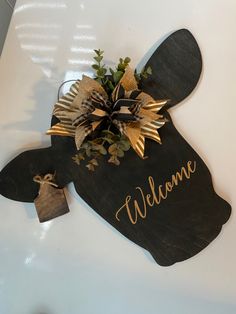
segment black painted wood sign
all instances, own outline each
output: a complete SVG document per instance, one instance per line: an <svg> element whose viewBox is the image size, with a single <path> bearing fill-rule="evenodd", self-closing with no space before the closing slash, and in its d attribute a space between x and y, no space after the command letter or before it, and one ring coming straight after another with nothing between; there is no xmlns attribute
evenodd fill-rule
<svg viewBox="0 0 236 314"><path fill-rule="evenodd" d="M83 200L115 228L130 240L149 251L157 263L165 267L192 257L206 247L220 232L224 223L229 219L231 211L230 205L215 193L213 186L210 172L200 157L178 132L172 122L168 110L190 95L197 83L201 74L202 62L200 50L194 38L190 32L184 29L176 32L169 36L153 54L147 63L152 69L152 74L145 80L141 80L141 88L155 99L170 99L168 106L164 108L162 114L169 120L160 130L163 145L159 145L153 141L147 141L145 154L149 157L143 160L131 149L127 152L119 168L102 160L96 172L89 172L86 167L79 166L73 162L72 157L76 152L74 140L68 137L52 136L52 147L24 152L7 164L0 174L0 193L4 196L11 199L24 202L33 202L39 194L39 184L32 179L37 175L45 175L49 173L55 173L55 181L59 188L63 188L70 182L74 182L76 190ZM52 125L58 120L53 116Z"/></svg>

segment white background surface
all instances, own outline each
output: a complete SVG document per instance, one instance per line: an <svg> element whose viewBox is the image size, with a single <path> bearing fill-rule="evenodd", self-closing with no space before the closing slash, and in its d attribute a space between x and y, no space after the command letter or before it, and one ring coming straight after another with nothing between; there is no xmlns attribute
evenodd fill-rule
<svg viewBox="0 0 236 314"><path fill-rule="evenodd" d="M97 1L61 0L18 0L0 63L0 141L1 149L0 164L1 168L13 157L26 149L49 145L49 138L44 134L50 123L50 117L59 84L67 78L80 77L82 72L88 72L92 58L91 49L100 48L105 50L107 63L112 64L121 56L131 56L134 68L146 53L150 54L166 35L173 31L184 27L190 29L196 38L202 51L204 66L202 77L197 88L188 99L171 111L174 122L178 129L205 161L211 171L216 191L233 205L232 216L217 239L197 256L168 268L159 267L146 252L126 239L104 221L80 199L71 184L67 193L71 213L51 222L39 224L33 204L19 203L0 197L0 314L32 314L44 308L47 313L60 314L190 314L236 314L236 259L235 244L236 234L234 209L236 204L235 183L235 170L236 90L235 86L236 68L236 0L178 0L120 1L101 0Z"/></svg>

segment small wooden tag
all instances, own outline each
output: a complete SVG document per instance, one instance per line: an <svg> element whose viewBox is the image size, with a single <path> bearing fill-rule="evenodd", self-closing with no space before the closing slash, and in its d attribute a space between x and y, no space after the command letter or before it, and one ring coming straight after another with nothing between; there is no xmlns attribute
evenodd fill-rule
<svg viewBox="0 0 236 314"><path fill-rule="evenodd" d="M65 214L69 212L69 208L66 199L63 189L56 188L49 184L42 184L40 187L39 194L34 201L38 216L40 222L44 222Z"/></svg>

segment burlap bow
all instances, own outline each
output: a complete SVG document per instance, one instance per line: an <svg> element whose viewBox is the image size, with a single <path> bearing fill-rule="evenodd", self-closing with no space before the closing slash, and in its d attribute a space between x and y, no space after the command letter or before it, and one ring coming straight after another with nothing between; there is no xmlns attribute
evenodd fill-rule
<svg viewBox="0 0 236 314"><path fill-rule="evenodd" d="M166 104L167 100L160 100L156 101L149 95L139 90L137 84L134 74L130 67L127 67L125 72L119 83L115 88L110 98L102 86L96 81L84 75L82 79L73 84L69 92L56 103L53 114L61 121L50 128L46 133L51 135L70 136L74 137L77 149L79 149L85 138L97 128L104 119L108 119L112 124L116 126L121 133L127 136L133 148L140 157L144 158L145 138L149 138L161 144L161 140L157 130L165 124L165 120L162 115L157 114L160 109Z"/></svg>

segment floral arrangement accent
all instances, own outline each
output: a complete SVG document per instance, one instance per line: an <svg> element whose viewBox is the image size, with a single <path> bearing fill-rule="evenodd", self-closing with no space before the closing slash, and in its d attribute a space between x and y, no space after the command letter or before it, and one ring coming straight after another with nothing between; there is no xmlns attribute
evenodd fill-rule
<svg viewBox="0 0 236 314"><path fill-rule="evenodd" d="M84 75L82 79L75 82L71 87L69 92L59 99L54 108L53 115L57 117L59 122L51 127L46 133L50 135L70 136L74 138L78 153L72 158L78 165L83 160L89 158L86 167L93 172L99 163L98 159L102 156L109 154L108 162L117 165L121 164L119 158L123 158L126 152L132 147L141 158L144 158L145 142L145 138L149 138L161 144L161 140L158 131L167 121L158 113L167 102L167 100L154 100L151 96L139 89L139 84L140 78L145 78L152 74L151 68L143 69L140 74L131 69L129 65L131 59L127 57L124 59L120 58L119 62L115 69L107 68L103 62L103 51L99 50L95 50L95 63L91 66L95 71L94 79Z"/></svg>

